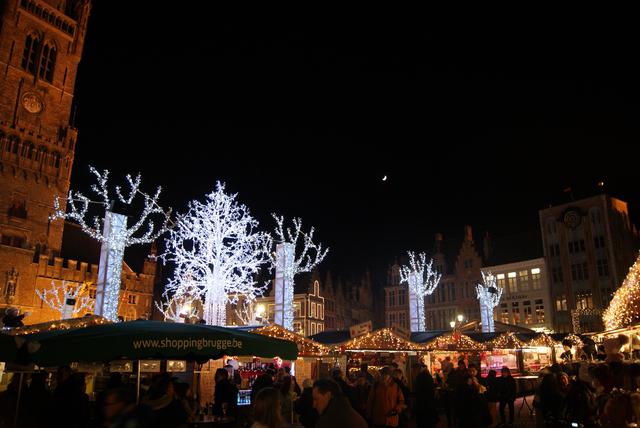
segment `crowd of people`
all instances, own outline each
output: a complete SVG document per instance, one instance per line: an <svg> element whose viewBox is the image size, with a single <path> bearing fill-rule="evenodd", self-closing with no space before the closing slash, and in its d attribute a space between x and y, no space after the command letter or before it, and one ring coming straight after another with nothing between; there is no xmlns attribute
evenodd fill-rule
<svg viewBox="0 0 640 428"><path fill-rule="evenodd" d="M105 388L90 401L86 393L84 376L66 366L60 367L52 382L47 382L47 372L32 372L22 387L20 410L17 415L17 427L111 427L115 428L166 427L186 427L203 412L217 416L231 426L270 428L301 426L308 428L424 427L447 426L451 428L517 426L514 402L517 396L530 391L520 391L509 369L504 366L498 373L492 370L483 378L476 366L460 359L455 366L449 359L442 362L442 372L435 377L420 363L413 366L411 383L407 381L404 371L393 365L382 367L373 374L363 364L358 371L347 373L335 367L328 376L314 381L305 378L301 387L287 367L266 370L252 385L251 409L241 418L238 407L238 381L231 366L216 370L212 403L200 406L192 393L190 385L179 381L168 373L159 373L143 386L141 399L137 404L135 384L127 383L119 373L112 373ZM547 367L541 372L533 400L535 419L525 414L530 425L534 419L538 427L598 427L627 428L640 421L640 364L616 361L606 362L581 361ZM0 395L0 428L13 427L20 376L14 375L8 389Z"/></svg>

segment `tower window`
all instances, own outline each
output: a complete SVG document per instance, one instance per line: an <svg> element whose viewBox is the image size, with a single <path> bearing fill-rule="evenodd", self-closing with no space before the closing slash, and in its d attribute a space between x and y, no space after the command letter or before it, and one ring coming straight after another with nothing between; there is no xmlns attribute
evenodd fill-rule
<svg viewBox="0 0 640 428"><path fill-rule="evenodd" d="M39 39L36 36L28 35L26 39L21 65L22 68L34 76L36 73L36 56L39 49L40 43Z"/></svg>
<svg viewBox="0 0 640 428"><path fill-rule="evenodd" d="M55 46L47 44L44 47L42 51L40 62L39 77L49 82L53 82L53 74L55 66L56 56L57 54Z"/></svg>

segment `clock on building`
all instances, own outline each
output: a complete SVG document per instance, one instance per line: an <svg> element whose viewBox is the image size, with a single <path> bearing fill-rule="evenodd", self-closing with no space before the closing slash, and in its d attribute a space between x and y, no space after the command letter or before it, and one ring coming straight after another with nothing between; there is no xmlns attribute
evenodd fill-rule
<svg viewBox="0 0 640 428"><path fill-rule="evenodd" d="M575 229L581 224L582 216L578 210L574 209L567 209L563 215L563 221L566 226L571 229Z"/></svg>

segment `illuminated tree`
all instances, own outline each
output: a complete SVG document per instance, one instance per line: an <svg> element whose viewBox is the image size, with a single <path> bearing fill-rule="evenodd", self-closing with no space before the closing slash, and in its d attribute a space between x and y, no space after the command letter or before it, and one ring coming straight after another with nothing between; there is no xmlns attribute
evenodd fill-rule
<svg viewBox="0 0 640 428"><path fill-rule="evenodd" d="M276 249L275 259L271 259L276 267L275 300L275 310L274 323L280 325L289 330L293 330L293 323L294 311L293 307L294 289L294 279L297 274L310 271L322 261L328 252L328 248L323 251L322 244L315 244L313 240L314 230L313 226L307 234L302 231L302 221L299 217L293 219L293 229L284 227L284 217L272 214L277 224L275 232L278 243ZM296 254L298 248L302 249L297 257Z"/></svg>
<svg viewBox="0 0 640 428"><path fill-rule="evenodd" d="M68 319L85 310L92 310L94 302L86 293L86 287L83 285L70 284L66 281L62 281L60 285L56 285L55 281L51 281L51 288L40 290L36 289L36 293L41 300L50 307L60 313L60 319Z"/></svg>
<svg viewBox="0 0 640 428"><path fill-rule="evenodd" d="M603 314L603 321L606 329L611 330L627 326L640 321L640 255L630 268L628 273L621 286L615 293L608 307Z"/></svg>
<svg viewBox="0 0 640 428"><path fill-rule="evenodd" d="M258 286L254 278L261 267L269 262L270 237L267 233L257 231L258 222L249 214L248 208L236 201L236 194L225 194L225 185L218 182L215 190L206 196L205 202L193 201L189 203L188 213L179 215L167 241L167 249L163 258L175 265L174 277L167 284L165 294L180 293L184 286L183 279L186 275L190 276L194 287L203 301L204 309L204 318L207 324L216 325L227 325L226 303L235 304L240 296L251 298L262 295L265 286Z"/></svg>
<svg viewBox="0 0 640 428"><path fill-rule="evenodd" d="M499 303L503 292L503 288L497 286L495 276L491 273L482 272L483 282L484 283L476 285L477 297L480 303L481 320L483 332L494 332L495 328L494 323L494 309Z"/></svg>
<svg viewBox="0 0 640 428"><path fill-rule="evenodd" d="M425 331L425 312L424 305L426 296L431 295L438 285L442 275L436 271L432 269L433 259L431 259L427 263L427 257L425 253L414 254L412 251L408 251L409 259L409 266L403 265L400 269L400 283L407 283L409 292L410 317L411 331Z"/></svg>
<svg viewBox="0 0 640 428"><path fill-rule="evenodd" d="M126 176L129 187L128 193L124 196L120 186L114 187L117 200L109 197L108 184L108 169L101 173L91 166L90 171L98 182L91 186L92 191L100 197L102 201L93 201L79 192L70 191L67 200L67 213L61 208L58 196L54 198L54 213L50 219L62 218L74 220L80 225L83 231L102 244L96 295L95 313L113 321L117 321L121 282L122 262L125 249L131 245L151 243L166 232L171 213L170 209L166 212L157 204L162 188L158 187L152 196L140 190L141 180L139 173L134 180L130 175ZM139 195L143 201L142 211L131 227L127 228L127 216L114 212L114 205L117 201L121 206L133 209L132 205ZM85 221L91 204L98 204L104 206L105 212L104 217L94 216L92 226ZM154 217L160 219L157 224L153 219Z"/></svg>

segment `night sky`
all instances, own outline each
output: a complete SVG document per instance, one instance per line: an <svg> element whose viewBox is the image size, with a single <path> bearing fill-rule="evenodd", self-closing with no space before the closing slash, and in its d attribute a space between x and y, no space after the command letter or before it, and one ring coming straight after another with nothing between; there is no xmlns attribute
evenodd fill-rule
<svg viewBox="0 0 640 428"><path fill-rule="evenodd" d="M597 181L604 180L606 192L629 202L632 219L637 221L640 210L638 158L638 77L633 33L569 27L566 23L541 26L453 25L449 23L313 18L292 20L248 17L144 2L119 2L99 1L94 4L76 95L79 136L71 188L87 192L87 165L111 169L115 177L140 171L147 186L164 186L163 203L183 212L189 199L201 198L221 179L268 229L273 228L269 212L302 217L306 225L315 225L317 238L332 249L323 267L347 276L359 274L366 266L378 271L409 249L431 251L435 231L461 239L465 223L472 225L479 238L487 230L496 238L538 229L538 209L569 200L568 186L575 198L597 194Z"/></svg>

